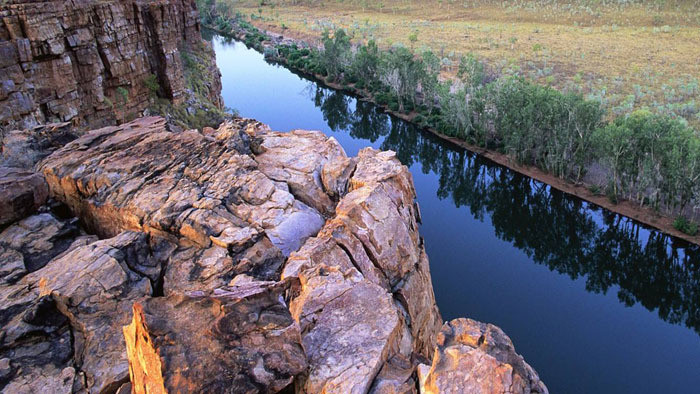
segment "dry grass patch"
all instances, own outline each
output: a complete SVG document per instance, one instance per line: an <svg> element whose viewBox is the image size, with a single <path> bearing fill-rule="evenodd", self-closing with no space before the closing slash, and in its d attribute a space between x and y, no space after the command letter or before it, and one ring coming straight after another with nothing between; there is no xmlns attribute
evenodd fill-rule
<svg viewBox="0 0 700 394"><path fill-rule="evenodd" d="M700 126L700 3L689 1L582 0L571 2L548 0L502 2L493 0L451 1L386 0L381 2L356 0L334 1L232 1L235 8L248 17L259 27L310 40L318 39L324 29L344 28L357 40L375 39L381 46L402 45L418 50L430 49L443 59L443 74L453 74L462 55L471 52L487 62L493 72L518 74L561 89L578 91L601 100L613 116L646 106L656 112L676 114L689 120L695 126Z"/></svg>

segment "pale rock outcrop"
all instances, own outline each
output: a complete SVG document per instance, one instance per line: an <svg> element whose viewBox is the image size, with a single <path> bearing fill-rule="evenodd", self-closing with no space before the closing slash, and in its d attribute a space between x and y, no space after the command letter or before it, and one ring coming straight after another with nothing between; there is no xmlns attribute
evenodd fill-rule
<svg viewBox="0 0 700 394"><path fill-rule="evenodd" d="M517 394L536 393L548 393L547 389L536 373L515 350L511 341L501 329L493 325L479 322L469 319L461 318L445 323L438 337L438 342L433 359L432 365L421 364L418 368L420 393L509 393Z"/></svg>
<svg viewBox="0 0 700 394"><path fill-rule="evenodd" d="M348 158L340 145L335 139L317 131L294 130L288 133L272 132L265 132L263 138L253 140L253 148L260 170L272 180L284 182L288 185L291 193L302 202L315 208L326 216L334 213L335 204L331 198L344 194L348 178L354 169L354 161Z"/></svg>
<svg viewBox="0 0 700 394"><path fill-rule="evenodd" d="M442 322L435 303L426 257L417 229L418 212L410 173L391 152L380 152L368 147L359 153L352 177L348 179L349 192L341 197L335 209L335 216L329 219L316 237L308 240L302 248L290 256L283 272L283 278L299 277L301 287L290 303L291 314L300 322L304 344L309 360L308 374L299 381L298 391L311 393L320 392L389 392L415 386L412 377L416 361L429 358L436 336Z"/></svg>
<svg viewBox="0 0 700 394"><path fill-rule="evenodd" d="M266 280L277 279L286 255L299 248L305 239L316 234L325 221L319 212L294 197L286 183L271 179L262 172L250 149L250 135L267 129L256 122L245 120L226 123L217 130L210 129L202 133L195 130L174 133L167 130L163 118L141 118L129 124L96 130L80 137L41 162L39 166L46 178L53 197L67 205L91 230L104 237L112 236L124 230L143 231L163 240L159 248L169 255L164 289L166 294L185 291L211 289L225 285L238 273L250 273Z"/></svg>
<svg viewBox="0 0 700 394"><path fill-rule="evenodd" d="M115 390L128 379L128 365L123 337L118 335L122 326L128 323L132 304L135 299L153 294L151 280L139 272L158 265L157 260L150 254L147 235L142 233L124 232L111 239L78 245L55 258L40 270L28 274L14 284L0 287L0 319L3 324L3 330L0 336L0 359L5 358L9 360L8 382L4 389L9 392L39 392L66 388L65 392L84 388L91 392L107 392Z"/></svg>
<svg viewBox="0 0 700 394"><path fill-rule="evenodd" d="M282 298L290 283L285 282L263 282L252 280L248 277L227 287L206 294L202 293L188 296L174 296L144 299L133 305L133 320L124 330L130 363L131 381L134 393L234 392L239 393L276 393L291 384L295 376L306 368L306 357L301 344L299 326L292 318Z"/></svg>
<svg viewBox="0 0 700 394"><path fill-rule="evenodd" d="M0 267L0 390L35 392L50 387L67 392L156 392L205 391L276 392L284 389L304 393L414 393L420 390L547 392L534 371L516 354L509 339L496 327L466 320L455 320L443 326L433 293L428 260L418 229L420 217L411 175L393 153L366 148L350 159L335 140L317 132L277 133L256 121L239 119L201 131L170 132L163 119L154 117L84 133L35 165L45 179L51 197L66 206L94 236L85 235L74 220L59 219L42 207L41 213L13 224L0 234L0 256L7 260Z"/></svg>
<svg viewBox="0 0 700 394"><path fill-rule="evenodd" d="M41 174L37 174L31 171L12 167L4 167L0 166L0 228L25 217L36 211L39 207L45 203L48 196L48 187Z"/></svg>

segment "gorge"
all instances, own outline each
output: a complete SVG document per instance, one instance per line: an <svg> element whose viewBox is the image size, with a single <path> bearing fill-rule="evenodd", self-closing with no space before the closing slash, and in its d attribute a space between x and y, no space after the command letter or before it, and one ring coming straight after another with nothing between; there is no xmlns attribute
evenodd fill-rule
<svg viewBox="0 0 700 394"><path fill-rule="evenodd" d="M197 10L192 1L10 1L2 7L0 76L3 80L0 185L0 380L1 392L315 392L364 393L511 392L515 393L676 391L699 384L698 248L571 197L440 140L352 96L326 88L265 61L262 55L237 42L215 36L202 43ZM235 108L242 115L208 127L182 126L210 110L217 120L224 105ZM112 106L122 93L128 90L128 100Z"/></svg>

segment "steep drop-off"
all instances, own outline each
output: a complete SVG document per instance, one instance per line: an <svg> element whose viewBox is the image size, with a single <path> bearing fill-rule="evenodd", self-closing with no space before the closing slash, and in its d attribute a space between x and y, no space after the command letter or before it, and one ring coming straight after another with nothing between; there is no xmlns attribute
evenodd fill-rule
<svg viewBox="0 0 700 394"><path fill-rule="evenodd" d="M220 95L221 85L212 50L201 39L199 17L194 0L110 0L106 1L88 0L7 0L0 7L0 127L6 130L32 127L43 123L69 121L82 128L92 128L122 122L140 115L157 96L178 105L188 102L192 93L185 78L182 53L190 53L202 65L207 83L206 92L197 92L217 108L222 106Z"/></svg>
<svg viewBox="0 0 700 394"><path fill-rule="evenodd" d="M420 215L411 174L392 153L365 148L355 157L348 157L336 140L314 131L275 132L259 122L240 118L212 129L171 132L162 118L150 117L85 133L39 162L39 181L26 186L41 198L26 199L31 206L44 202L46 185L55 204L40 207L40 213L10 224L0 235L0 324L0 390L36 392L48 386L59 392L111 392L132 389L136 392L273 392L292 387L299 393L353 393L458 392L467 386L475 392L547 393L546 388L499 328L466 319L443 324L434 298L428 258L418 230Z"/></svg>

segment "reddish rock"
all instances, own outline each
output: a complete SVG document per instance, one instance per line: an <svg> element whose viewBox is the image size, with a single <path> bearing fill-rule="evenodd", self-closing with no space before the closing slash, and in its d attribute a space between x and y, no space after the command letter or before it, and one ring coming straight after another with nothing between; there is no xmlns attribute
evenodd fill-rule
<svg viewBox="0 0 700 394"><path fill-rule="evenodd" d="M445 323L438 337L438 342L431 366L423 364L418 367L421 393L496 393L511 394L548 393L547 389L534 370L516 353L511 340L499 327L469 319L461 318Z"/></svg>
<svg viewBox="0 0 700 394"><path fill-rule="evenodd" d="M213 52L201 40L199 17L194 0L155 0L61 1L9 0L4 2L0 12L0 79L0 127L20 129L55 121L69 121L84 127L100 127L140 113L149 106L150 90L143 81L154 74L161 88L160 94L176 103L184 102L188 94L179 50L187 48L205 53L205 57L213 58ZM207 69L211 76L209 96L214 104L220 105L220 81L213 60Z"/></svg>
<svg viewBox="0 0 700 394"><path fill-rule="evenodd" d="M175 296L145 299L134 304L132 323L123 329L130 363L131 384L135 393L225 392L250 393L276 393L291 384L295 376L306 369L306 358L301 343L299 328L281 298L289 284L285 282L266 282L247 281L200 296Z"/></svg>

